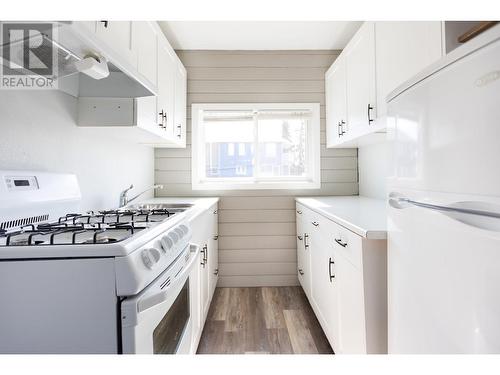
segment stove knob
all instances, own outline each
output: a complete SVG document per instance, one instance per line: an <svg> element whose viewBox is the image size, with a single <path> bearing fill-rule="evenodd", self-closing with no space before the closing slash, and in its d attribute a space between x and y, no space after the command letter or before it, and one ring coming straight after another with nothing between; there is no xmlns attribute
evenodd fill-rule
<svg viewBox="0 0 500 375"><path fill-rule="evenodd" d="M147 268L152 269L155 265L155 264L159 262L161 253L156 249L152 248L150 249L144 249L141 254L142 259L144 264Z"/></svg>
<svg viewBox="0 0 500 375"><path fill-rule="evenodd" d="M180 239L181 238L184 236L184 231L180 228L176 228L175 231L175 233L177 233Z"/></svg>
<svg viewBox="0 0 500 375"><path fill-rule="evenodd" d="M164 252L170 252L174 244L171 238L167 235L166 235L162 237L161 242L162 245L161 248Z"/></svg>
<svg viewBox="0 0 500 375"><path fill-rule="evenodd" d="M186 225L182 224L180 227L181 230L183 231L184 235L188 234L189 230L189 229Z"/></svg>
<svg viewBox="0 0 500 375"><path fill-rule="evenodd" d="M179 236L173 231L171 231L168 235L168 236L173 242L175 244L178 242L179 238Z"/></svg>

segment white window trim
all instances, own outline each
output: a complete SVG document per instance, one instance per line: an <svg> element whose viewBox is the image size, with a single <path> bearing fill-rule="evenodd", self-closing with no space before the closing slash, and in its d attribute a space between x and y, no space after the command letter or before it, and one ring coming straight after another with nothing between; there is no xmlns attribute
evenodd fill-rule
<svg viewBox="0 0 500 375"><path fill-rule="evenodd" d="M192 158L191 162L192 176L192 190L249 190L272 189L288 190L317 189L321 188L320 161L320 103L202 103L192 104ZM300 177L292 177L274 178L274 181L256 181L251 178L243 178L238 180L234 178L227 179L219 178L200 180L200 172L204 171L205 159L203 130L198 127L201 113L205 110L239 110L237 109L261 110L284 109L311 110L311 119L307 133L307 142L309 161L307 168L310 173L310 177L305 180Z"/></svg>

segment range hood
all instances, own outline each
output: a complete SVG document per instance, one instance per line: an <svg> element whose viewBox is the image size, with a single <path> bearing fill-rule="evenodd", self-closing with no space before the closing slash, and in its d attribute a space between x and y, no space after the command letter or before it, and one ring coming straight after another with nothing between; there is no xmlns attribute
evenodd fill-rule
<svg viewBox="0 0 500 375"><path fill-rule="evenodd" d="M99 43L96 37L80 29L71 22L59 22L53 22L52 35L36 33L20 38L11 37L8 43L4 43L0 52L0 58L3 71L20 76L40 76L36 69L32 70L23 66L24 47L27 43L36 46L37 56L42 58L51 53L54 66L53 73L50 77L56 83L58 88L76 97L98 97L135 98L155 95L154 89L135 75L136 69L125 62L110 58L106 47Z"/></svg>

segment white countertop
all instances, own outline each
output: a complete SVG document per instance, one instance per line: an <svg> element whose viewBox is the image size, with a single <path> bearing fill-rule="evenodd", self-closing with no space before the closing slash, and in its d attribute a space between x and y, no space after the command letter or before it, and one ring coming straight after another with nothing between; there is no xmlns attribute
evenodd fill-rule
<svg viewBox="0 0 500 375"><path fill-rule="evenodd" d="M213 205L219 201L219 197L158 197L154 198L145 200L139 202L139 204L153 203L154 204L164 204L175 203L177 204L182 203L193 204L193 207L185 211L186 218L191 221L195 218L200 214L208 209Z"/></svg>
<svg viewBox="0 0 500 375"><path fill-rule="evenodd" d="M340 225L365 238L372 239L387 239L387 214L386 203L384 200L369 198L361 196L332 196L330 197L306 197L296 198L297 202L322 215L330 219Z"/></svg>

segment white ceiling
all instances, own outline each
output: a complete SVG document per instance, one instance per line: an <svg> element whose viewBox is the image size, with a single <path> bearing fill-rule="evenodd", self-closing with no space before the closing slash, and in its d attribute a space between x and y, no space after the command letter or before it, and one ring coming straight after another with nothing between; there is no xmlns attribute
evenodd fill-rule
<svg viewBox="0 0 500 375"><path fill-rule="evenodd" d="M349 40L360 26L362 22L347 21L238 21L159 21L161 27L174 49L195 50L304 50L327 49L343 49Z"/></svg>

